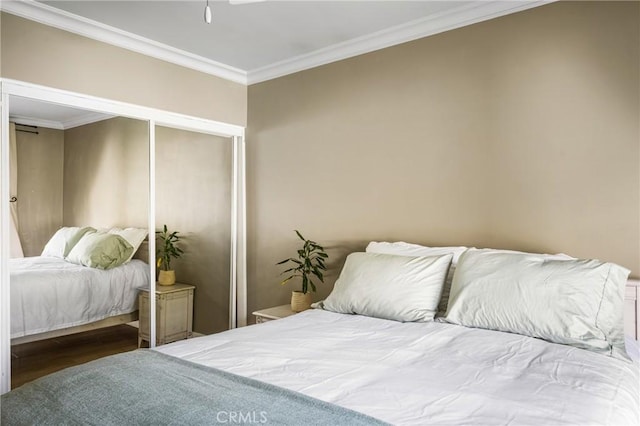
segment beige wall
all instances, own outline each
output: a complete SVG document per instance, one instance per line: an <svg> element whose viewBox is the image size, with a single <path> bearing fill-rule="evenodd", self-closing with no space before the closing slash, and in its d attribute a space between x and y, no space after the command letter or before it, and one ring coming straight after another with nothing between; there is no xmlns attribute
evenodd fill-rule
<svg viewBox="0 0 640 426"><path fill-rule="evenodd" d="M240 125L246 125L247 97L246 86L136 53L8 14L1 13L1 61L0 76L87 94Z"/></svg>
<svg viewBox="0 0 640 426"><path fill-rule="evenodd" d="M39 256L47 242L63 222L63 171L64 149L64 131L39 127L38 134L22 132L16 132L17 157L18 161L18 200L19 234L25 256Z"/></svg>
<svg viewBox="0 0 640 426"><path fill-rule="evenodd" d="M329 292L347 252L363 249L369 240L401 240L434 245L468 245L547 252L565 252L578 257L599 258L625 265L637 278L640 274L639 31L639 2L559 2L255 85L249 87L248 146L248 247L249 311L286 302L291 288L279 288L277 261L293 254L298 245L293 228L329 247L333 268L318 298Z"/></svg>
<svg viewBox="0 0 640 426"><path fill-rule="evenodd" d="M179 281L194 284L196 288L194 299L194 331L207 334L228 329L229 315L229 291L231 211L231 169L232 161L230 140L218 137L173 129L158 127L156 133L156 218L158 229L165 223L172 230L178 230L183 237L181 246L185 251L184 257L171 262Z"/></svg>
<svg viewBox="0 0 640 426"><path fill-rule="evenodd" d="M64 225L69 226L83 226L104 227L121 226L148 227L148 184L149 180L148 153L148 127L147 122L125 118L114 118L66 130L64 137Z"/></svg>

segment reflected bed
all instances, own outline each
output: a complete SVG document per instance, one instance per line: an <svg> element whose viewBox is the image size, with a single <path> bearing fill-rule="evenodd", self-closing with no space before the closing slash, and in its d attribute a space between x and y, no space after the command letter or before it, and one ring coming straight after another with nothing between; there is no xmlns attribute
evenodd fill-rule
<svg viewBox="0 0 640 426"><path fill-rule="evenodd" d="M110 325L135 320L137 316L137 296L139 288L148 288L149 266L141 260L134 259L125 264L109 270L102 270L74 264L59 258L38 256L10 260L9 265L11 276L11 336L13 345L53 337L52 331L59 331L59 335L69 334L68 328L89 324L94 324L109 318L115 318Z"/></svg>

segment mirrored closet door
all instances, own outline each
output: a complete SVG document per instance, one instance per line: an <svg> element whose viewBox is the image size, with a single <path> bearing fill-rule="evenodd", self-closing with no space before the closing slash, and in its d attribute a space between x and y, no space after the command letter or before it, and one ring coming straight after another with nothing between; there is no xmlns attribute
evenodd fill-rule
<svg viewBox="0 0 640 426"><path fill-rule="evenodd" d="M156 168L156 227L161 230L166 223L169 231L179 231L179 244L184 252L180 258L172 260L172 267L175 271L177 282L195 285L193 313L193 330L199 333L208 334L229 329L229 314L231 255L232 173L232 144L230 139L208 134L160 126L156 126L155 136ZM158 246L163 245L159 239Z"/></svg>
<svg viewBox="0 0 640 426"><path fill-rule="evenodd" d="M148 231L149 203L149 122L20 97L10 97L10 143L11 231L9 269L12 388L48 373L117 352L135 349L138 345L138 331L135 325L141 313L138 304L139 291L149 288L150 276L148 245L144 240Z"/></svg>
<svg viewBox="0 0 640 426"><path fill-rule="evenodd" d="M141 345L151 347L198 334L208 334L246 323L246 277L244 191L244 128L237 126L5 79L0 81L2 98L0 169L0 223L3 237L0 247L0 394L11 389L11 354L31 343L45 345L74 336L83 336L84 330L124 330L131 350ZM163 245L156 232L167 226L169 232L178 231L181 256L169 259L176 276L176 285L158 286L158 251ZM74 285L68 278L72 270L80 270L80 277ZM34 273L43 283L37 291L31 282ZM49 291L54 281L62 282L65 289ZM61 269L64 279L52 278L51 270ZM47 293L56 293L55 301L46 301ZM78 357L80 363L93 359ZM110 355L105 350L97 356Z"/></svg>

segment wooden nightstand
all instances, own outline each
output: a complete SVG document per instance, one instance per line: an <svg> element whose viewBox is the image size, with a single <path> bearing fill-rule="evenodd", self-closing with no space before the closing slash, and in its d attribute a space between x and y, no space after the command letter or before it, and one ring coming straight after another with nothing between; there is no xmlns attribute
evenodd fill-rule
<svg viewBox="0 0 640 426"><path fill-rule="evenodd" d="M251 314L255 316L256 323L262 323L270 321L287 317L297 313L291 310L291 305L289 304L279 306L256 311Z"/></svg>
<svg viewBox="0 0 640 426"><path fill-rule="evenodd" d="M171 286L156 286L156 344L159 345L193 337L192 325L193 321L193 298L195 286L177 283ZM150 323L149 318L149 291L145 289L139 293L139 328L138 347L144 341L149 342Z"/></svg>

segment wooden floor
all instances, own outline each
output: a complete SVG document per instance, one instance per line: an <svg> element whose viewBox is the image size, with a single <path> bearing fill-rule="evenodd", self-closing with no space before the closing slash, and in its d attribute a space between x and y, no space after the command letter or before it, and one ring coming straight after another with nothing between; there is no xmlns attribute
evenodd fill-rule
<svg viewBox="0 0 640 426"><path fill-rule="evenodd" d="M11 353L12 388L15 388L34 379L68 367L85 363L89 361L110 355L137 349L137 328L126 325L117 326L91 331L35 342L12 346Z"/></svg>

